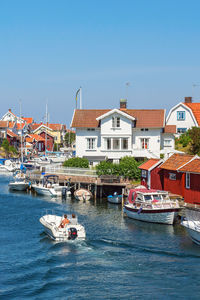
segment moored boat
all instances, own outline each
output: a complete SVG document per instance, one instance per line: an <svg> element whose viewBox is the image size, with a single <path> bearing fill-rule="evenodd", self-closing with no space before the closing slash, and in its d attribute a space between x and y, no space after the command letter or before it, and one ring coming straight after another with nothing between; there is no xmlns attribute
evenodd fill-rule
<svg viewBox="0 0 200 300"><path fill-rule="evenodd" d="M181 225L185 228L188 234L194 243L200 245L200 209L199 205L193 205L185 203L185 214L186 218L181 221Z"/></svg>
<svg viewBox="0 0 200 300"><path fill-rule="evenodd" d="M112 194L114 195L109 195L107 198L108 202L116 204L121 204L122 200L122 195L118 195L117 193Z"/></svg>
<svg viewBox="0 0 200 300"><path fill-rule="evenodd" d="M57 181L58 181L58 176L56 175L46 175L45 177L44 175L42 182L37 183L33 184L32 185L33 191L34 189L36 193L40 195L44 195L53 197L62 196L62 191L64 187L59 185Z"/></svg>
<svg viewBox="0 0 200 300"><path fill-rule="evenodd" d="M78 223L78 221L77 217L73 218L72 215L68 215L67 217L69 221L70 222L63 227L60 227L61 222L63 221L64 217L60 216L47 214L40 218L40 222L43 226L45 231L49 237L57 241L61 241L78 240L84 240L86 236L85 229L82 225Z"/></svg>
<svg viewBox="0 0 200 300"><path fill-rule="evenodd" d="M180 208L178 201L170 199L168 192L164 191L153 190L143 189L131 189L128 198L128 202L124 206L124 211L128 217L142 221L150 222L155 223L159 223L172 225L173 224L178 213Z"/></svg>
<svg viewBox="0 0 200 300"><path fill-rule="evenodd" d="M76 198L78 200L84 200L82 201L90 200L92 198L92 194L89 190L82 188L79 189L74 192L75 199Z"/></svg>

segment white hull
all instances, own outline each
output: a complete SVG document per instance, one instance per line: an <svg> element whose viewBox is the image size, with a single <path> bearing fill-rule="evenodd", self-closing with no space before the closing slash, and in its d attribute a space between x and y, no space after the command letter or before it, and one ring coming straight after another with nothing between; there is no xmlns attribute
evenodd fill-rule
<svg viewBox="0 0 200 300"><path fill-rule="evenodd" d="M86 236L85 230L84 227L77 222L73 223L73 219L69 218L70 222L69 224L64 227L66 228L59 228L59 226L63 218L55 215L46 215L44 216L40 218L40 223L42 224L47 235L54 240L59 241L67 241L71 240L70 235L69 233L70 229L75 228L77 232L77 237L74 239L80 240L84 240Z"/></svg>
<svg viewBox="0 0 200 300"><path fill-rule="evenodd" d="M8 183L10 184L8 185L11 190L24 191L29 187L29 184L25 182L10 182L12 183Z"/></svg>
<svg viewBox="0 0 200 300"><path fill-rule="evenodd" d="M115 204L121 204L122 200L122 198L119 194L119 196L108 196L107 198L108 202Z"/></svg>
<svg viewBox="0 0 200 300"><path fill-rule="evenodd" d="M197 222L189 221L186 220L181 222L181 225L185 227L189 235L193 242L199 245L200 245L200 223L198 220Z"/></svg>
<svg viewBox="0 0 200 300"><path fill-rule="evenodd" d="M38 195L42 195L54 197L61 196L61 190L56 191L55 189L51 188L47 188L42 186L32 185L32 187Z"/></svg>
<svg viewBox="0 0 200 300"><path fill-rule="evenodd" d="M130 218L142 221L154 223L158 223L172 225L174 222L175 217L177 216L177 212L159 212L147 213L146 214L144 210L140 213L128 210L125 205L124 210L124 211L127 215Z"/></svg>

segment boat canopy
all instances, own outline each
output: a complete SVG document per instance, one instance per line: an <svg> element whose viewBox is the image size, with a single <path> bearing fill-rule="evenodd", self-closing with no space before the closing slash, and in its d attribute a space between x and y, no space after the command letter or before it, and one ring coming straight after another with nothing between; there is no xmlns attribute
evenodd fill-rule
<svg viewBox="0 0 200 300"><path fill-rule="evenodd" d="M129 203L134 203L137 197L138 193L140 194L147 195L154 195L154 199L155 197L155 195L159 195L161 194L168 195L168 192L166 191L162 191L154 189L130 189L129 193L128 198Z"/></svg>

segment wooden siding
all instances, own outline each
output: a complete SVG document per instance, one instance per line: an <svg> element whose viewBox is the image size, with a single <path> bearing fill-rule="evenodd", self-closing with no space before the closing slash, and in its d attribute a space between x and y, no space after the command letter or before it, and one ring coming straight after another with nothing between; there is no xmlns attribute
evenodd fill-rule
<svg viewBox="0 0 200 300"><path fill-rule="evenodd" d="M188 203L196 204L200 204L200 174L190 174L190 189L187 189L185 186L185 181L184 184L184 201Z"/></svg>

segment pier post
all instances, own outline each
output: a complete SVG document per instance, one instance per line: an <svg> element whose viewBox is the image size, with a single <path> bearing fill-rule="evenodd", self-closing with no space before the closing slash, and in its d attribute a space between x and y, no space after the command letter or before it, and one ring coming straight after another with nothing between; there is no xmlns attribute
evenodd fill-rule
<svg viewBox="0 0 200 300"><path fill-rule="evenodd" d="M97 194L97 183L95 183L94 197L95 201L96 200Z"/></svg>
<svg viewBox="0 0 200 300"><path fill-rule="evenodd" d="M103 189L102 185L101 187L100 185L100 197L102 200Z"/></svg>

